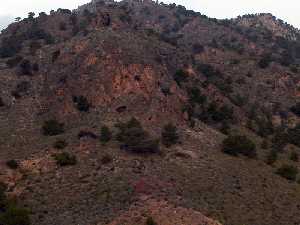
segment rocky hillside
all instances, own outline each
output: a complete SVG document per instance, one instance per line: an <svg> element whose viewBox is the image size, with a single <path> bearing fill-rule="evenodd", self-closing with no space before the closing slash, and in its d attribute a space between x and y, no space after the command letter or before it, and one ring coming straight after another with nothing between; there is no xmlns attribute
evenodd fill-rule
<svg viewBox="0 0 300 225"><path fill-rule="evenodd" d="M174 4L168 5L151 1L125 0L120 2L108 1L94 1L75 10L61 9L36 16L31 12L26 18L9 26L0 36L0 172L0 224L19 225L66 225L135 224L180 225L184 224L263 225L288 225L300 223L300 176L298 176L300 147L300 102L300 46L299 31L268 14L248 15L232 20L216 20Z"/></svg>

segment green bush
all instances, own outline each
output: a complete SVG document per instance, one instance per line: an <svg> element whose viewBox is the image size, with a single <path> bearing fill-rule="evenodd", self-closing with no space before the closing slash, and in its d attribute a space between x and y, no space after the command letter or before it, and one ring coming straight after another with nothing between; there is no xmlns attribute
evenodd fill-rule
<svg viewBox="0 0 300 225"><path fill-rule="evenodd" d="M6 106L5 105L5 104L2 98L0 96L0 107Z"/></svg>
<svg viewBox="0 0 300 225"><path fill-rule="evenodd" d="M268 54L264 55L259 61L258 64L261 69L264 69L268 67L272 61L272 59L270 55Z"/></svg>
<svg viewBox="0 0 300 225"><path fill-rule="evenodd" d="M275 130L275 133L272 139L272 148L277 151L280 152L284 150L285 146L289 143L289 139L290 139L287 132L283 129L279 129Z"/></svg>
<svg viewBox="0 0 300 225"><path fill-rule="evenodd" d="M19 56L16 56L6 61L6 63L9 67L10 68L14 68L16 66L22 61L23 57Z"/></svg>
<svg viewBox="0 0 300 225"><path fill-rule="evenodd" d="M108 127L106 126L102 126L101 130L100 139L101 143L104 144L110 141L112 137L112 133Z"/></svg>
<svg viewBox="0 0 300 225"><path fill-rule="evenodd" d="M288 130L288 137L287 135L288 142L297 146L300 147L300 124L299 124L294 128L292 128Z"/></svg>
<svg viewBox="0 0 300 225"><path fill-rule="evenodd" d="M13 35L9 37L5 37L2 39L2 43L0 47L0 57L2 58L11 57L15 55L22 49L22 45L23 39L20 37L16 35Z"/></svg>
<svg viewBox="0 0 300 225"><path fill-rule="evenodd" d="M23 75L30 75L28 76L32 75L32 66L30 61L26 59L22 61L19 66L20 70L20 74Z"/></svg>
<svg viewBox="0 0 300 225"><path fill-rule="evenodd" d="M272 149L268 154L266 159L266 163L269 165L272 165L277 161L278 157L278 152L276 150Z"/></svg>
<svg viewBox="0 0 300 225"><path fill-rule="evenodd" d="M295 114L300 117L300 102L296 104L289 109Z"/></svg>
<svg viewBox="0 0 300 225"><path fill-rule="evenodd" d="M219 107L216 105L217 104L213 102L209 104L209 106L204 110L200 116L200 119L204 121L211 121L211 120L216 122L229 121L233 119L233 109L230 107L226 105L221 106L223 107Z"/></svg>
<svg viewBox="0 0 300 225"><path fill-rule="evenodd" d="M278 170L277 168L276 174L277 174L287 179L292 181L296 181L297 176L298 172L298 169L296 167L289 165L282 165Z"/></svg>
<svg viewBox="0 0 300 225"><path fill-rule="evenodd" d="M90 107L90 105L86 97L82 96L74 96L73 99L73 101L75 105L78 110L84 112L88 112Z"/></svg>
<svg viewBox="0 0 300 225"><path fill-rule="evenodd" d="M188 78L188 76L187 72L181 69L179 70L177 70L173 77L176 82L178 85L178 86L182 86L181 85L182 82L186 82Z"/></svg>
<svg viewBox="0 0 300 225"><path fill-rule="evenodd" d="M112 156L108 155L110 154L105 154L101 159L101 163L104 164L108 164L112 162L113 160Z"/></svg>
<svg viewBox="0 0 300 225"><path fill-rule="evenodd" d="M7 187L4 183L0 183L0 224L3 225L31 225L29 216L30 212L26 209L17 205L16 205L15 201L11 201L13 200L7 198L5 192L7 188Z"/></svg>
<svg viewBox="0 0 300 225"><path fill-rule="evenodd" d="M268 149L269 147L269 141L266 139L264 139L261 144L261 148L264 149Z"/></svg>
<svg viewBox="0 0 300 225"><path fill-rule="evenodd" d="M7 225L30 225L29 210L17 206L13 204L8 205L3 213L0 213L0 224Z"/></svg>
<svg viewBox="0 0 300 225"><path fill-rule="evenodd" d="M152 217L148 217L146 221L146 225L157 225L157 224Z"/></svg>
<svg viewBox="0 0 300 225"><path fill-rule="evenodd" d="M72 155L66 152L62 152L64 153L60 153L55 155L55 159L58 165L61 166L66 166L75 165L77 162L76 156L74 155Z"/></svg>
<svg viewBox="0 0 300 225"><path fill-rule="evenodd" d="M120 123L115 126L119 129L119 131L117 135L117 140L122 143L121 144L120 148L126 150L131 151L137 153L155 153L159 151L159 141L151 138L149 134L143 129L139 121L134 118L132 118L132 119L125 123Z"/></svg>
<svg viewBox="0 0 300 225"><path fill-rule="evenodd" d="M47 136L55 136L63 133L64 131L64 124L59 122L55 120L47 120L49 121L45 121L42 128L43 132L44 135Z"/></svg>
<svg viewBox="0 0 300 225"><path fill-rule="evenodd" d="M68 143L64 140L58 140L54 143L53 147L57 149L63 149L67 147L68 145Z"/></svg>
<svg viewBox="0 0 300 225"><path fill-rule="evenodd" d="M202 95L200 90L196 87L192 87L194 88L188 89L189 102L192 104L201 104L205 103L207 99L205 95Z"/></svg>
<svg viewBox="0 0 300 225"><path fill-rule="evenodd" d="M15 160L10 160L6 162L6 165L11 169L17 169L19 165L17 161Z"/></svg>
<svg viewBox="0 0 300 225"><path fill-rule="evenodd" d="M196 43L192 46L193 50L194 55L195 54L199 54L203 52L204 52L205 48L204 50L204 46L198 43Z"/></svg>
<svg viewBox="0 0 300 225"><path fill-rule="evenodd" d="M237 136L230 136L223 141L223 149L222 147L223 152L228 154L236 156L240 154L247 156L252 158L256 156L256 145L249 139L245 136L235 135Z"/></svg>
<svg viewBox="0 0 300 225"><path fill-rule="evenodd" d="M290 160L295 161L293 162L298 162L299 160L299 156L297 152L293 151L294 152L291 152L290 156Z"/></svg>
<svg viewBox="0 0 300 225"><path fill-rule="evenodd" d="M161 134L162 142L166 147L171 147L173 145L178 143L179 137L176 126L174 126L174 125L170 123L165 126L164 127Z"/></svg>
<svg viewBox="0 0 300 225"><path fill-rule="evenodd" d="M199 65L198 66L198 70L202 73L208 78L217 77L221 77L223 76L221 72L217 69L215 69L212 65L208 64L201 64Z"/></svg>

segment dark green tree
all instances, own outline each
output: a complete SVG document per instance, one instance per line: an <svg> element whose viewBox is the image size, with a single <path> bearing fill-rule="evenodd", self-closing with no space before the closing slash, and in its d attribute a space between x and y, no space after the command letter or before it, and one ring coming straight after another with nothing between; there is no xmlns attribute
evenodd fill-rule
<svg viewBox="0 0 300 225"><path fill-rule="evenodd" d="M292 181L296 181L297 176L298 172L298 169L296 167L289 165L283 165L278 169L277 169L276 173L281 176L287 179Z"/></svg>
<svg viewBox="0 0 300 225"><path fill-rule="evenodd" d="M249 139L245 136L235 135L237 136L230 136L226 138L223 142L223 149L222 147L223 152L228 154L236 156L240 154L244 155L248 157L252 158L256 156L256 145Z"/></svg>
<svg viewBox="0 0 300 225"><path fill-rule="evenodd" d="M52 119L52 120L45 121L42 128L43 134L46 136L55 136L60 134L64 132L64 124Z"/></svg>
<svg viewBox="0 0 300 225"><path fill-rule="evenodd" d="M112 137L112 133L108 127L106 126L102 126L101 130L100 139L101 143L104 144L105 144L110 141Z"/></svg>
<svg viewBox="0 0 300 225"><path fill-rule="evenodd" d="M150 136L143 128L139 121L134 118L132 118L132 119L125 123L119 123L115 126L119 129L119 131L117 135L117 140L122 143L121 144L120 148L129 151L137 153L155 153L159 151L159 141L150 137Z"/></svg>
<svg viewBox="0 0 300 225"><path fill-rule="evenodd" d="M172 124L173 123L167 123L169 124L165 125L163 129L161 134L162 142L166 147L171 147L173 145L178 143L179 139L179 135L177 131L177 127Z"/></svg>

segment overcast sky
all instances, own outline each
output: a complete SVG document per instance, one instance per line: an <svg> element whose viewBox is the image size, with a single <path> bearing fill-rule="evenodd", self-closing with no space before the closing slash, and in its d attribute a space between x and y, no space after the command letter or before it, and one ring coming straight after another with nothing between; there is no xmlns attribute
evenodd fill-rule
<svg viewBox="0 0 300 225"><path fill-rule="evenodd" d="M273 14L277 17L299 28L300 28L300 0L228 0L224 1L220 0L164 0L165 3L174 3L184 5L186 8L195 10L210 17L219 18L230 18L249 13L254 13L269 12ZM0 0L2 1L0 9L0 30L5 27L17 17L25 17L29 11L33 11L37 13L43 11L48 13L51 9L64 8L73 9L80 5L85 4L91 0L13 0Z"/></svg>

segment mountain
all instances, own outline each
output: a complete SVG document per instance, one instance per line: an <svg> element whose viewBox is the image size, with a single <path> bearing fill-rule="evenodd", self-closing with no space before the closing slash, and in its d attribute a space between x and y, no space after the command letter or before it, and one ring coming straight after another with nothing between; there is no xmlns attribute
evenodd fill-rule
<svg viewBox="0 0 300 225"><path fill-rule="evenodd" d="M299 163L300 131L299 77L300 49L299 30L268 14L248 15L230 20L217 20L173 4L169 5L150 1L129 0L120 2L108 1L94 1L75 10L59 9L49 14L41 13L36 17L32 13L26 19L9 25L0 35L0 144L1 150L0 199L1 205L0 224L44 225L141 224L179 225L183 224L264 225L288 225L300 223Z"/></svg>

